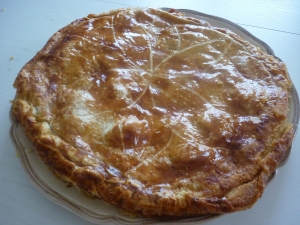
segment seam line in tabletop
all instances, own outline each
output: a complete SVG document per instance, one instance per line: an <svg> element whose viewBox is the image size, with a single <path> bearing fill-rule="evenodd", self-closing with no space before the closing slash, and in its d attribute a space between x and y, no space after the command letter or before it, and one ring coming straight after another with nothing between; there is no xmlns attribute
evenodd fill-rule
<svg viewBox="0 0 300 225"><path fill-rule="evenodd" d="M245 26L258 28L268 30L279 32L291 34L300 36L300 33L296 33L287 31L280 30L269 28L257 26L247 24L237 23L235 23L241 26Z"/></svg>

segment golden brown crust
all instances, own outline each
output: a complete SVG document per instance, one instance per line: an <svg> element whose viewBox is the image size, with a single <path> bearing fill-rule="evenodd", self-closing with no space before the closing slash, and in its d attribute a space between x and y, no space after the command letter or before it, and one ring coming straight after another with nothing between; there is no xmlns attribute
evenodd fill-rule
<svg viewBox="0 0 300 225"><path fill-rule="evenodd" d="M28 137L34 144L43 161L59 176L90 194L128 210L148 216L194 216L210 213L220 214L250 208L262 194L268 180L284 157L293 137L292 125L286 122L288 109L288 95L291 83L284 64L273 57L264 53L229 30L212 27L205 22L187 18L181 15L149 8L120 10L100 15L92 15L74 22L57 32L37 55L23 67L14 83L17 93L13 105L13 114L21 123Z"/></svg>

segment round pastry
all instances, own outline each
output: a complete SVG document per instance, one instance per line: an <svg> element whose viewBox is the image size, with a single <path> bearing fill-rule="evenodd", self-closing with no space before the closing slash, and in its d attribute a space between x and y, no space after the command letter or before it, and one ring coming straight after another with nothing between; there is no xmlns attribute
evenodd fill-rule
<svg viewBox="0 0 300 225"><path fill-rule="evenodd" d="M229 30L213 27L204 21L186 17L179 13L147 8L143 9L122 9L99 15L91 15L73 22L53 35L42 49L22 69L13 84L17 91L13 106L13 114L23 127L27 136L34 145L41 158L58 176L89 194L126 210L149 217L183 217L207 214L221 214L246 209L252 206L262 194L269 179L285 156L293 137L293 127L287 120L291 83L284 63L260 50Z"/></svg>

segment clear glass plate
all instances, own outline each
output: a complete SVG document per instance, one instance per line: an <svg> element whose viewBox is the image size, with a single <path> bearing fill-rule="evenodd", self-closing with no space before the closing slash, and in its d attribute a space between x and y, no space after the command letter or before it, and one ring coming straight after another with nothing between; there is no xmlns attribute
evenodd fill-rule
<svg viewBox="0 0 300 225"><path fill-rule="evenodd" d="M79 190L73 187L69 187L67 183L55 176L43 162L39 157L34 147L27 138L23 129L10 113L12 125L11 124L10 134L12 141L15 146L22 165L25 171L36 186L44 195L54 202L70 210L76 214L89 221L96 224L105 224L108 222L113 222L117 224L159 224L161 223L194 224L212 217L217 217L214 215L208 215L192 218L176 220L164 220L166 221L146 218L132 217L124 211L118 208L108 204L99 199L93 199L88 197ZM225 19L189 10L179 9L187 16L205 20L214 26L228 28L253 44L259 47L264 51L270 54L274 55L273 51L267 44L255 37L243 28ZM293 87L290 94L290 102L289 121L293 123L294 127L294 132L296 132L299 120L299 99L295 87ZM287 160L290 152L290 148L286 157L282 164ZM163 8L163 10L168 10L168 8Z"/></svg>

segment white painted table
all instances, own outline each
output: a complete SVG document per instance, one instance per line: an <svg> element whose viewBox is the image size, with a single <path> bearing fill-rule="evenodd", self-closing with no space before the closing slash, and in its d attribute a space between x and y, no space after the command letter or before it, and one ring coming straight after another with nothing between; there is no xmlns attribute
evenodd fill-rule
<svg viewBox="0 0 300 225"><path fill-rule="evenodd" d="M271 46L277 56L286 62L291 77L297 89L300 90L300 76L299 72L300 62L300 2L296 0L263 0L248 1L244 0L226 1L217 0L213 1L145 0L134 1L110 0L0 0L0 106L0 204L0 224L43 224L47 225L58 224L91 224L71 212L52 202L46 198L37 190L23 170L9 135L10 124L9 117L10 102L14 97L15 92L12 85L19 71L26 62L32 58L54 32L76 19L83 17L90 13L100 13L122 7L136 6L143 7L149 6L156 7L184 8L195 10L225 18L240 25ZM300 218L299 204L300 200L300 135L298 131L295 139L291 155L287 163L280 170L274 181L269 184L262 198L249 210L222 216L200 223L205 225L228 224L234 225L245 224L270 224L274 225L289 224L299 224Z"/></svg>

